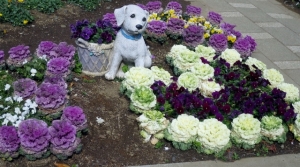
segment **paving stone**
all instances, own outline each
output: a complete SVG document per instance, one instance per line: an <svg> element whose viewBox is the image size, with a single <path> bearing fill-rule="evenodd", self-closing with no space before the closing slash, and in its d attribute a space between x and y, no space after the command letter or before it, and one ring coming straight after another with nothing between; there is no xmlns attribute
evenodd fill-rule
<svg viewBox="0 0 300 167"><path fill-rule="evenodd" d="M256 8L253 4L243 3L228 3L234 7L239 8Z"/></svg>
<svg viewBox="0 0 300 167"><path fill-rule="evenodd" d="M267 14L276 19L293 19L293 17L289 15L285 14L275 13L267 13Z"/></svg>
<svg viewBox="0 0 300 167"><path fill-rule="evenodd" d="M296 18L292 19L280 19L279 22L281 23L286 27L290 29L296 33L299 34L300 32L300 19Z"/></svg>
<svg viewBox="0 0 300 167"><path fill-rule="evenodd" d="M278 68L276 64L275 64L263 54L258 50L257 50L253 52L251 56L254 58L255 58L261 61L265 64L266 64L266 65L268 69L273 68L277 69Z"/></svg>
<svg viewBox="0 0 300 167"><path fill-rule="evenodd" d="M219 15L220 13L222 17L245 17L239 12L220 12Z"/></svg>
<svg viewBox="0 0 300 167"><path fill-rule="evenodd" d="M199 2L202 4L203 4L207 6L211 9L213 9L210 11L219 12L232 11L236 11L234 7L230 5L225 1L217 0L198 0L193 3L195 4ZM205 8L201 6L198 6L202 8L201 9Z"/></svg>
<svg viewBox="0 0 300 167"><path fill-rule="evenodd" d="M260 9L256 8L236 8L236 10L237 10L241 13L246 17L250 19L251 21L256 22L274 22L277 20L268 15Z"/></svg>
<svg viewBox="0 0 300 167"><path fill-rule="evenodd" d="M298 53L296 52L300 53L300 46L287 46L293 53Z"/></svg>
<svg viewBox="0 0 300 167"><path fill-rule="evenodd" d="M255 39L269 39L273 38L270 34L263 32L265 33L243 33L244 35L248 35Z"/></svg>
<svg viewBox="0 0 300 167"><path fill-rule="evenodd" d="M247 2L249 2L266 13L277 13L288 14L290 13L289 10L286 9L286 7L280 4L277 4L269 1L273 1L274 0L263 1L247 0Z"/></svg>
<svg viewBox="0 0 300 167"><path fill-rule="evenodd" d="M300 36L296 33L289 29L285 27L272 28L270 27L264 27L263 29L273 36L273 37L277 39L285 45L287 46L291 46L300 45Z"/></svg>
<svg viewBox="0 0 300 167"><path fill-rule="evenodd" d="M300 69L300 61L280 61L278 62L274 62L274 64L275 64L281 69Z"/></svg>
<svg viewBox="0 0 300 167"><path fill-rule="evenodd" d="M243 33L245 32L252 33L261 33L265 31L260 27L254 23L249 19L245 17L223 17L224 21L228 23L237 25L235 29L238 30Z"/></svg>
<svg viewBox="0 0 300 167"><path fill-rule="evenodd" d="M292 77L294 81L299 85L300 85L300 76L299 78L300 69L293 69L291 70L284 70L284 71L291 79Z"/></svg>
<svg viewBox="0 0 300 167"><path fill-rule="evenodd" d="M262 22L260 23L255 23L260 27L274 27L272 28L280 27L284 27L284 25L278 22Z"/></svg>

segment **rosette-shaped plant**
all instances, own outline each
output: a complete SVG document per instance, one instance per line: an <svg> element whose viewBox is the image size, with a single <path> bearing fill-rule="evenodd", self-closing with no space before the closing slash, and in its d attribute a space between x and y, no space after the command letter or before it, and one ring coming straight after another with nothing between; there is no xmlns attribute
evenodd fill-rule
<svg viewBox="0 0 300 167"><path fill-rule="evenodd" d="M181 87L181 86L187 89L191 92L198 88L200 84L200 80L199 79L194 73L190 72L184 72L186 73L182 73L178 78L178 86Z"/></svg>
<svg viewBox="0 0 300 167"><path fill-rule="evenodd" d="M37 89L37 83L33 80L29 78L24 78L26 79L20 79L14 82L13 85L14 91L14 95L16 95L23 98L24 99L29 98L35 95L35 93Z"/></svg>
<svg viewBox="0 0 300 167"><path fill-rule="evenodd" d="M248 65L251 71L256 71L254 70L258 69L262 71L266 70L267 68L266 64L265 64L261 61L257 59L252 57L248 57L245 63L247 65Z"/></svg>
<svg viewBox="0 0 300 167"><path fill-rule="evenodd" d="M153 40L158 42L163 43L167 40L166 29L167 31L167 26L166 22L159 20L154 20L150 21L147 25L147 27L145 32L149 38L150 37Z"/></svg>
<svg viewBox="0 0 300 167"><path fill-rule="evenodd" d="M289 127L290 131L293 133L295 138L299 141L300 141L300 115L299 113L296 117L294 124L291 124Z"/></svg>
<svg viewBox="0 0 300 167"><path fill-rule="evenodd" d="M294 101L299 100L299 89L295 86L292 84L284 83L280 83L282 84L277 85L277 88L286 93L286 95L284 99L286 100L284 101L291 102L296 102Z"/></svg>
<svg viewBox="0 0 300 167"><path fill-rule="evenodd" d="M230 131L226 125L214 118L210 119L206 119L202 122L199 123L198 130L198 135L195 141L201 143L201 147L196 149L198 152L202 152L206 154L214 154L218 157L222 156L226 150L230 147L231 147L230 136Z"/></svg>
<svg viewBox="0 0 300 167"><path fill-rule="evenodd" d="M176 39L182 36L184 30L184 26L185 24L183 20L178 18L170 18L168 22L167 23L167 27L166 32L171 38Z"/></svg>
<svg viewBox="0 0 300 167"><path fill-rule="evenodd" d="M47 125L44 121L35 119L28 119L23 121L19 124L18 133L18 134L20 138L21 145L20 150L21 148L21 154L26 156L27 159L31 160L35 160L35 159L44 157L49 155L49 153L47 152L49 144L49 141L51 137L48 131L48 129Z"/></svg>
<svg viewBox="0 0 300 167"><path fill-rule="evenodd" d="M155 13L161 13L163 10L161 1L149 1L146 5L147 9L150 14Z"/></svg>
<svg viewBox="0 0 300 167"><path fill-rule="evenodd" d="M43 83L57 84L62 87L62 88L67 89L68 86L66 82L62 76L45 76Z"/></svg>
<svg viewBox="0 0 300 167"><path fill-rule="evenodd" d="M87 120L85 115L82 109L83 108L81 108L77 106L69 106L65 108L64 109L61 118L61 120L65 121L69 121L73 125L76 127L76 131L80 131L86 129L88 125L87 124Z"/></svg>
<svg viewBox="0 0 300 167"><path fill-rule="evenodd" d="M224 34L213 34L209 39L209 43L208 41L209 46L213 47L214 48L216 52L220 53L224 51L226 48L227 50L228 45L227 38Z"/></svg>
<svg viewBox="0 0 300 167"><path fill-rule="evenodd" d="M197 136L199 124L199 120L193 116L190 116L186 114L181 114L169 124L168 128L165 130L164 134L166 139L170 141L172 141L173 146L178 149L185 150L186 150L190 149Z"/></svg>
<svg viewBox="0 0 300 167"><path fill-rule="evenodd" d="M261 141L261 124L258 119L254 118L253 115L249 114L240 114L238 117L234 118L231 124L232 126L231 136L232 142L241 147L245 149L249 149L254 147L255 145Z"/></svg>
<svg viewBox="0 0 300 167"><path fill-rule="evenodd" d="M65 42L61 42L57 45L56 50L58 59L59 58L63 58L69 61L70 62L72 61L75 54L75 47L73 45L69 45Z"/></svg>
<svg viewBox="0 0 300 167"><path fill-rule="evenodd" d="M214 25L219 25L223 19L222 19L221 15L215 12L211 11L208 13L208 14L207 18L210 23Z"/></svg>
<svg viewBox="0 0 300 167"><path fill-rule="evenodd" d="M235 62L240 61L241 63L242 59L239 53L234 49L226 49L223 53L222 51L220 58L224 59L224 60L230 64L230 66L234 66L233 65Z"/></svg>
<svg viewBox="0 0 300 167"><path fill-rule="evenodd" d="M215 92L217 92L221 90L222 88L222 86L214 81L211 81L208 80L201 82L200 87L199 86L201 94L206 97L212 97L212 93Z"/></svg>
<svg viewBox="0 0 300 167"><path fill-rule="evenodd" d="M187 46L187 47L194 48L203 42L203 40L204 30L202 26L192 25L191 25L184 29L183 34L183 44Z"/></svg>
<svg viewBox="0 0 300 167"><path fill-rule="evenodd" d="M175 1L170 1L167 5L165 9L166 10L172 10L173 9L177 15L181 15L182 13L182 5L179 3Z"/></svg>
<svg viewBox="0 0 300 167"><path fill-rule="evenodd" d="M214 77L214 68L208 64L199 63L195 64L195 65L191 67L191 72L195 74L199 79L203 81L206 80L207 80Z"/></svg>
<svg viewBox="0 0 300 167"><path fill-rule="evenodd" d="M143 86L150 87L154 82L154 75L152 71L146 68L140 67L131 67L130 70L125 73L125 78L122 82L121 87L121 92L125 94L126 94L129 98L131 93L134 89L135 88L139 86Z"/></svg>
<svg viewBox="0 0 300 167"><path fill-rule="evenodd" d="M240 38L238 39L234 42L233 48L241 55L241 56L245 58L246 57L250 56L252 52L251 51L251 45L249 41L246 39Z"/></svg>
<svg viewBox="0 0 300 167"><path fill-rule="evenodd" d="M270 87L273 88L277 87L280 84L284 82L284 80L283 76L278 70L274 69L267 69L263 71L263 78L268 80L271 84Z"/></svg>
<svg viewBox="0 0 300 167"><path fill-rule="evenodd" d="M189 50L186 46L182 45L173 45L170 51L166 56L166 61L167 61L169 65L173 66L174 65L173 63L174 59L177 59L178 55L182 52L190 51Z"/></svg>
<svg viewBox="0 0 300 167"><path fill-rule="evenodd" d="M49 61L48 60L46 74L52 76L65 76L70 72L69 69L70 63L67 59L63 58L54 58Z"/></svg>
<svg viewBox="0 0 300 167"><path fill-rule="evenodd" d="M194 16L199 17L201 16L201 8L195 6L189 5L187 5L186 9L186 13L184 13L192 17Z"/></svg>
<svg viewBox="0 0 300 167"><path fill-rule="evenodd" d="M130 108L133 112L138 113L143 113L154 108L156 104L156 97L151 88L144 86L140 86L136 88L135 88L131 95L130 96L131 103L130 104Z"/></svg>
<svg viewBox="0 0 300 167"><path fill-rule="evenodd" d="M298 102L294 102L292 105L294 109L294 112L298 114L300 114L300 101L296 101Z"/></svg>
<svg viewBox="0 0 300 167"><path fill-rule="evenodd" d="M60 86L56 84L44 83L42 83L39 87L36 92L36 96L35 101L38 105L39 108L42 109L43 112L48 113L53 113L63 107L66 102L66 97L67 93L65 89L64 89Z"/></svg>
<svg viewBox="0 0 300 167"><path fill-rule="evenodd" d="M5 158L15 158L19 156L18 150L20 146L20 141L16 128L13 126L1 126L0 129L0 157Z"/></svg>
<svg viewBox="0 0 300 167"><path fill-rule="evenodd" d="M112 26L112 27L116 29L117 27L118 29L117 21L115 16L114 13L105 13L107 14L103 15L103 19L102 20L106 22L109 22Z"/></svg>
<svg viewBox="0 0 300 167"><path fill-rule="evenodd" d="M286 140L286 135L288 130L286 126L282 124L282 119L278 118L280 117L270 116L264 116L261 121L261 133L263 136L264 137L268 139L266 140L276 141L279 143L284 143Z"/></svg>
<svg viewBox="0 0 300 167"><path fill-rule="evenodd" d="M18 66L17 67L22 65L24 63L22 62L29 61L32 57L31 58L30 53L29 46L22 45L18 45L18 46L10 48L9 53L8 51L9 55L9 56L7 60L7 63L10 67L10 65L14 66Z"/></svg>
<svg viewBox="0 0 300 167"><path fill-rule="evenodd" d="M140 7L144 10L148 11L147 6L143 4L137 3L136 5Z"/></svg>
<svg viewBox="0 0 300 167"><path fill-rule="evenodd" d="M188 50L185 50L181 51L177 57L173 62L175 69L174 67L174 71L175 75L179 75L184 72L187 72L191 67L200 62L200 60L199 55L192 51L187 49Z"/></svg>
<svg viewBox="0 0 300 167"><path fill-rule="evenodd" d="M152 73L153 71L154 76L154 80L157 81L161 81L165 83L165 85L168 85L172 82L170 73L162 68L160 68L156 66L152 66L151 69Z"/></svg>
<svg viewBox="0 0 300 167"><path fill-rule="evenodd" d="M55 50L56 50L57 44L56 44L51 41L42 41L38 46L37 50L36 48L36 53L38 57L43 57L41 56L46 55L46 58L49 59L55 57L57 57L57 54Z"/></svg>
<svg viewBox="0 0 300 167"><path fill-rule="evenodd" d="M141 127L141 132L140 132L144 139L144 142L148 142L150 139L151 137L151 142L152 144L156 144L158 141L158 140L163 138L164 136L163 130L167 128L169 124L169 120L167 120L164 116L164 114L158 111L154 110L150 110L150 111L145 112L136 119L140 124L139 125L140 129Z"/></svg>
<svg viewBox="0 0 300 167"><path fill-rule="evenodd" d="M0 50L0 66L4 64L5 62L4 55L4 51Z"/></svg>
<svg viewBox="0 0 300 167"><path fill-rule="evenodd" d="M223 32L226 36L234 34L233 33L233 31L236 26L236 25L229 24L229 23L224 22L220 24L220 28L224 31Z"/></svg>
<svg viewBox="0 0 300 167"><path fill-rule="evenodd" d="M76 137L76 127L73 125L68 121L59 120L55 120L52 122L52 126L49 127L49 133L51 137L50 144L51 142L50 149L51 153L55 154L59 159L66 159L70 156L75 152L79 152L80 151L82 146L80 143L80 139Z"/></svg>
<svg viewBox="0 0 300 167"><path fill-rule="evenodd" d="M199 56L204 58L208 61L210 62L213 61L214 56L215 58L216 51L211 46L207 46L207 47L202 45L198 45L195 49L195 51L198 55L199 53Z"/></svg>
<svg viewBox="0 0 300 167"><path fill-rule="evenodd" d="M244 39L249 41L250 45L250 52L253 53L251 52L255 51L257 45L254 39L250 36L246 35L246 37Z"/></svg>

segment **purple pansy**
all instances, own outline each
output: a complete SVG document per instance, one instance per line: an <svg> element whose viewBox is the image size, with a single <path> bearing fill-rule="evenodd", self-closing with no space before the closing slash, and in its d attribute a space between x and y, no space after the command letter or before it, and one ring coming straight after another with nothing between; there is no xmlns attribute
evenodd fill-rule
<svg viewBox="0 0 300 167"><path fill-rule="evenodd" d="M115 17L114 13L105 13L107 14L103 15L103 22L109 22L112 26L113 28L117 28L118 26L117 25L117 21Z"/></svg>
<svg viewBox="0 0 300 167"><path fill-rule="evenodd" d="M14 91L14 95L16 95L25 99L28 98L29 98L34 95L36 90L37 90L37 83L33 80L29 78L24 78L26 79L20 79L16 81L13 83Z"/></svg>
<svg viewBox="0 0 300 167"><path fill-rule="evenodd" d="M88 40L86 41L90 40L90 39L94 34L95 33L93 28L88 27L84 27L80 35L82 39L83 37L84 40Z"/></svg>

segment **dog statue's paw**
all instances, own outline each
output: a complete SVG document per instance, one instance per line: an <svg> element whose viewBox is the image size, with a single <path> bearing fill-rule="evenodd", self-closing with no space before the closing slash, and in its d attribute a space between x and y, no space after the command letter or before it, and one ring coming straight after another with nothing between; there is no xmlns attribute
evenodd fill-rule
<svg viewBox="0 0 300 167"><path fill-rule="evenodd" d="M105 74L105 78L108 80L113 80L115 77L115 75L110 72L108 72Z"/></svg>
<svg viewBox="0 0 300 167"><path fill-rule="evenodd" d="M125 73L121 70L119 70L116 75L117 78L123 79L125 77Z"/></svg>

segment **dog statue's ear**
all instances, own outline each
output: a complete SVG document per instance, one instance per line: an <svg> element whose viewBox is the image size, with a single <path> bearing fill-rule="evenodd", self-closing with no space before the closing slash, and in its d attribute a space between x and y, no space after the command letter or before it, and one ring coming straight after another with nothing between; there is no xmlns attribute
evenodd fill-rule
<svg viewBox="0 0 300 167"><path fill-rule="evenodd" d="M125 19L125 15L127 7L128 6L124 6L121 8L115 9L114 12L115 18L116 16L117 25L120 27L123 23Z"/></svg>

